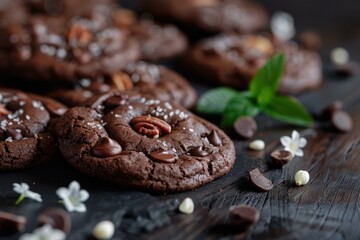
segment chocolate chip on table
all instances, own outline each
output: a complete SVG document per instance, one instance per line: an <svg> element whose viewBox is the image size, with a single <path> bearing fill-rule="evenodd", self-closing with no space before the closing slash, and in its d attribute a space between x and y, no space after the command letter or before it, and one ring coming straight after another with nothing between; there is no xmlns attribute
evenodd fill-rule
<svg viewBox="0 0 360 240"><path fill-rule="evenodd" d="M353 126L353 122L351 117L348 113L341 110L337 110L332 114L331 121L332 125L338 130L342 132L349 132L352 130Z"/></svg>
<svg viewBox="0 0 360 240"><path fill-rule="evenodd" d="M162 150L155 150L150 153L150 155L149 155L152 160L163 163L173 163L175 162L177 157L172 153L170 151Z"/></svg>
<svg viewBox="0 0 360 240"><path fill-rule="evenodd" d="M24 231L27 220L26 218L22 216L18 216L11 213L5 212L0 211L0 233L7 233L20 232Z"/></svg>
<svg viewBox="0 0 360 240"><path fill-rule="evenodd" d="M264 191L268 191L272 189L273 187L273 185L271 181L261 174L261 173L258 168L255 168L255 169L249 172L251 182L260 190Z"/></svg>
<svg viewBox="0 0 360 240"><path fill-rule="evenodd" d="M38 217L38 221L39 225L42 225L49 224L54 228L58 229L66 233L67 235L70 231L71 227L71 220L69 215L65 210L58 208L48 208L41 212Z"/></svg>
<svg viewBox="0 0 360 240"><path fill-rule="evenodd" d="M343 106L343 103L339 100L337 100L335 101L329 105L324 108L321 112L321 115L326 118L330 119L333 113L338 110L341 110Z"/></svg>
<svg viewBox="0 0 360 240"><path fill-rule="evenodd" d="M219 136L215 130L212 130L208 136L207 137L208 141L213 145L216 146L220 146L222 145L222 141Z"/></svg>
<svg viewBox="0 0 360 240"><path fill-rule="evenodd" d="M234 124L234 128L238 135L242 137L247 139L253 137L256 132L257 128L257 124L255 120L251 117L245 116L247 117L241 117L236 120Z"/></svg>
<svg viewBox="0 0 360 240"><path fill-rule="evenodd" d="M349 77L353 75L357 72L357 65L353 62L349 62L347 63L335 66L335 72L338 76L343 77Z"/></svg>
<svg viewBox="0 0 360 240"><path fill-rule="evenodd" d="M282 167L286 164L292 160L293 156L291 152L284 150L276 150L271 153L271 158L273 162L276 167Z"/></svg>
<svg viewBox="0 0 360 240"><path fill-rule="evenodd" d="M243 205L238 205L230 207L230 220L232 224L239 225L239 227L241 227L245 230L256 224L258 222L260 215L259 211L255 208L251 206Z"/></svg>
<svg viewBox="0 0 360 240"><path fill-rule="evenodd" d="M118 155L122 152L122 148L119 143L118 143L114 140L108 137L102 137L98 142L93 148L92 150L92 154L98 157L111 157L117 155Z"/></svg>

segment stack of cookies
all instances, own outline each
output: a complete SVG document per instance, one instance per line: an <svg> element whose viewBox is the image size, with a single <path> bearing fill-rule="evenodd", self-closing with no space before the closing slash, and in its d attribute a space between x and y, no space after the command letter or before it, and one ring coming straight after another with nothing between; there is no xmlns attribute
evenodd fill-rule
<svg viewBox="0 0 360 240"><path fill-rule="evenodd" d="M315 88L321 84L321 64L317 54L258 32L268 28L268 17L266 11L256 3L246 0L149 0L143 10L147 13L140 17L131 10L123 9L112 0L63 0L59 1L41 0L4 0L0 5L0 70L2 74L0 93L0 171L25 168L49 160L59 147L62 157L82 173L119 184L149 191L170 192L190 190L209 182L229 172L235 161L235 150L233 142L222 130L190 112L196 103L196 92L183 76L158 63L180 56L190 73L219 84L244 89L256 72L271 56L280 51L286 54L286 73L283 77L279 91L292 94ZM211 37L200 41L188 50L188 37L183 32Z"/></svg>

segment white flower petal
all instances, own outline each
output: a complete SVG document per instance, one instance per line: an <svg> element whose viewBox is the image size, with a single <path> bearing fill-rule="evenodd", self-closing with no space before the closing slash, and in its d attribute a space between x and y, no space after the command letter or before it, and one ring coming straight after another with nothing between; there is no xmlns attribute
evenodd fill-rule
<svg viewBox="0 0 360 240"><path fill-rule="evenodd" d="M299 131L298 133L296 130L293 130L292 135L292 140L299 141L300 137Z"/></svg>
<svg viewBox="0 0 360 240"><path fill-rule="evenodd" d="M86 201L89 197L89 195L88 191L85 190L81 190L80 192L80 196L79 197L81 202L82 202Z"/></svg>
<svg viewBox="0 0 360 240"><path fill-rule="evenodd" d="M70 194L73 194L79 191L80 189L80 184L76 181L72 181L69 185L69 190Z"/></svg>
<svg viewBox="0 0 360 240"><path fill-rule="evenodd" d="M283 136L285 137L281 137L280 140L281 144L285 147L289 146L291 142L291 138L287 136Z"/></svg>
<svg viewBox="0 0 360 240"><path fill-rule="evenodd" d="M74 211L81 212L86 212L87 209L86 208L85 204L81 203L79 205L75 207Z"/></svg>
<svg viewBox="0 0 360 240"><path fill-rule="evenodd" d="M28 233L23 235L18 239L21 240L36 240L40 239L35 235L30 233Z"/></svg>
<svg viewBox="0 0 360 240"><path fill-rule="evenodd" d="M303 150L301 150L300 148L298 149L294 152L295 156L303 157L302 156L304 155Z"/></svg>
<svg viewBox="0 0 360 240"><path fill-rule="evenodd" d="M304 138L300 138L298 145L301 149L302 148L306 146L307 142L308 141Z"/></svg>
<svg viewBox="0 0 360 240"><path fill-rule="evenodd" d="M42 199L40 194L33 192L29 190L29 191L26 192L26 197L30 198L39 202L42 202Z"/></svg>
<svg viewBox="0 0 360 240"><path fill-rule="evenodd" d="M289 147L285 147L284 150L291 152L294 157L294 153L293 150Z"/></svg>
<svg viewBox="0 0 360 240"><path fill-rule="evenodd" d="M24 192L23 189L20 184L16 183L13 183L13 190L17 193L22 194Z"/></svg>
<svg viewBox="0 0 360 240"><path fill-rule="evenodd" d="M61 187L57 189L56 193L59 197L63 199L63 198L67 198L69 196L69 192L67 188Z"/></svg>
<svg viewBox="0 0 360 240"><path fill-rule="evenodd" d="M34 232L30 234L25 234L20 237L19 240L65 240L66 238L66 234L62 231L57 229L53 229L51 225L47 224L43 226L34 230Z"/></svg>
<svg viewBox="0 0 360 240"><path fill-rule="evenodd" d="M72 212L76 209L75 208L73 204L70 200L70 199L66 197L66 198L61 199L63 200L63 203L65 207L68 212Z"/></svg>

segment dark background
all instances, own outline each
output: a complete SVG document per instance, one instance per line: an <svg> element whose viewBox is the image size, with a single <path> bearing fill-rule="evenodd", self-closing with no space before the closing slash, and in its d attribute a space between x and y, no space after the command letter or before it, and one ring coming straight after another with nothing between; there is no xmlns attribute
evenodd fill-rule
<svg viewBox="0 0 360 240"><path fill-rule="evenodd" d="M70 214L73 222L72 231L68 239L73 240L88 239L94 225L100 220L109 219L117 224L115 239L234 239L242 236L221 232L216 226L226 221L229 206L236 204L250 204L261 211L260 222L244 238L246 239L360 239L360 229L358 225L360 218L360 159L359 155L360 127L358 123L360 119L360 76L356 75L346 78L335 76L329 60L329 53L334 47L341 46L348 50L353 61L360 61L360 1L354 0L339 1L331 0L304 0L300 1L278 0L260 0L270 13L281 10L291 13L294 17L298 32L309 29L319 31L324 41L324 47L321 54L324 62L324 70L325 82L322 88L314 92L302 94L299 98L313 114L326 105L337 99L343 100L345 109L351 113L355 124L354 130L347 134L341 134L322 127L311 129L298 129L309 141L304 158L296 158L282 170L272 169L267 165L269 153L280 145L279 137L291 134L292 127L279 124L261 116L257 119L261 127L255 138L264 139L267 144L266 151L256 154L246 149L247 142L239 140L233 132L228 132L234 141L237 152L237 162L229 174L205 186L193 191L169 195L155 195L124 189L108 183L91 179L75 171L59 157L46 165L22 171L0 173L0 210L7 211L26 216L29 220L25 232L32 232L36 225L36 219L39 212L46 207L53 206L61 207L55 192L58 187L66 186L73 180L79 181L82 187L90 192L90 198L86 203L88 210L85 214L77 213ZM182 199L190 196L196 204L195 212L191 215L174 214L171 218L171 223L154 231L142 234L128 234L120 230L121 217L125 209L141 209L153 203L157 204L168 199ZM275 188L266 193L253 191L247 179L247 171L257 167L275 183ZM18 194L12 191L13 182L27 182L31 189L42 194L44 203L40 204L26 199L19 207L13 207ZM295 172L300 169L309 170L311 178L310 183L302 188L294 187L292 180ZM121 2L126 7L136 8L141 1L130 0ZM192 81L200 94L209 87ZM0 236L0 239L18 239L19 234L10 236Z"/></svg>

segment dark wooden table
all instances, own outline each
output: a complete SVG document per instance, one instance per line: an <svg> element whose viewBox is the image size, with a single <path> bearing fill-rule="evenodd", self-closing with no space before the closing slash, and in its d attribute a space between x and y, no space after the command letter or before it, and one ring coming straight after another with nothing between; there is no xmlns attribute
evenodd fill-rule
<svg viewBox="0 0 360 240"><path fill-rule="evenodd" d="M323 57L325 82L322 88L314 92L302 94L299 98L313 114L333 100L339 99L344 102L344 109L350 112L354 121L354 128L352 132L344 134L326 128L321 124L309 129L298 129L308 141L304 157L294 159L283 169L272 169L268 164L270 152L280 146L279 138L284 135L290 135L293 128L273 121L261 115L258 119L261 128L256 137L265 141L267 145L265 151L258 153L247 151L247 142L239 140L233 132L229 132L236 146L237 161L229 174L205 186L193 191L169 195L156 195L120 188L114 185L89 178L75 171L60 157L45 165L22 171L0 173L0 210L9 211L28 217L26 232L31 232L36 226L36 219L39 212L46 207L53 206L61 207L55 192L58 187L66 186L73 180L79 181L82 187L90 192L90 197L86 204L89 210L85 213L71 213L73 225L69 240L91 239L90 234L95 224L100 220L109 219L116 223L116 233L114 239L233 239L242 238L249 239L360 239L360 229L357 225L360 221L360 124L360 73L348 78L341 78L334 75L328 57L331 49L337 46L343 46L349 50L352 60L360 61L360 2L356 0L337 1L333 0L301 1L275 0L263 0L262 2L270 12L281 10L289 12L295 17L298 31L312 29L320 32L324 39ZM131 234L123 230L122 225L124 212L130 209L141 212L148 206L156 206L168 200L192 197L196 206L195 211L192 215L171 214L169 223L150 232ZM248 204L257 208L261 214L260 221L245 235L230 233L223 225L227 220L229 207L236 204ZM17 196L12 190L13 182L27 182L33 190L42 194L44 203L25 200L19 207L13 207ZM249 185L248 172L257 166L269 178L274 182L275 186L270 192L257 192ZM293 181L295 172L301 169L309 171L311 178L308 185L301 187L295 187ZM192 82L200 94L210 87L197 82ZM137 7L138 1L123 1L125 6ZM19 235L0 236L0 239L17 239Z"/></svg>

